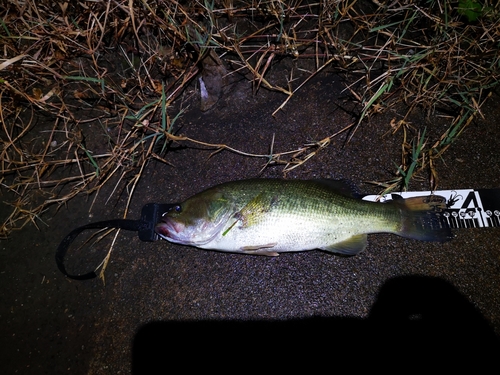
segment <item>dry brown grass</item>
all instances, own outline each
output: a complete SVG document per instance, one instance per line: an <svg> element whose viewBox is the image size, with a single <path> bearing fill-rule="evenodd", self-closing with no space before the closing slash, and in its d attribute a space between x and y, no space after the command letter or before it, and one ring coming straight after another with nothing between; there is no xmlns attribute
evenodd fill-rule
<svg viewBox="0 0 500 375"><path fill-rule="evenodd" d="M222 144L212 144L171 132L178 115L171 118L168 111L190 82L208 67L208 59L228 69L227 74L242 73L251 80L256 94L262 88L284 93L283 102L274 113L284 108L292 96L297 96L312 77L327 69L344 77L345 90L358 104L358 120L344 128L351 138L367 118L403 102L408 104L407 114L391 123L393 132L403 131L402 160L394 179L379 184L388 189L403 186L420 170L430 169L434 187L438 176L433 163L477 115L483 116L481 107L499 79L500 6L494 1L482 0L483 9L475 21L468 22L455 2L404 0L385 2L362 0L314 1L291 0L245 1L203 1L129 0L60 2L27 0L8 0L1 13L0 37L2 47L0 63L0 179L1 189L15 198L9 200L10 213L4 215L0 230L1 239L30 222L39 223L41 214L51 205L61 205L79 194L97 192L106 184L113 184L113 192L120 186L127 185L129 200L149 160L156 159L168 163L168 156L160 151L170 142L195 142L215 151L229 150L245 156L265 158L266 165L283 164L285 172L301 165L327 146L336 134L326 135L322 141L283 153L274 153L272 146L269 155L257 155ZM408 115L417 107L425 109L430 116L437 109L449 111L449 129L435 139L425 137L424 129L412 130L407 124ZM292 73L285 84L275 81L271 73L278 59L297 59L309 73L299 80ZM105 147L92 143L88 128L90 122L108 139ZM42 134L37 126L40 116L54 124Z"/></svg>

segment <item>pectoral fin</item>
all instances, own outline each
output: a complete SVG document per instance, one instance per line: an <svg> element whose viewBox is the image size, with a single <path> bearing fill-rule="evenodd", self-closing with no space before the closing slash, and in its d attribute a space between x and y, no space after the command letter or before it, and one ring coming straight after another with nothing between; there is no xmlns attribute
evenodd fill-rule
<svg viewBox="0 0 500 375"><path fill-rule="evenodd" d="M341 242L338 242L329 246L321 248L321 249L326 251L333 252L345 255L355 255L364 250L367 245L367 234L358 234L360 235L355 235Z"/></svg>
<svg viewBox="0 0 500 375"><path fill-rule="evenodd" d="M248 227L257 224L264 216L278 201L278 197L272 197L270 198L263 193L260 193L252 199L240 210L233 215L234 222L226 229L222 235L224 236L231 230L232 230L237 223L241 223L241 227Z"/></svg>

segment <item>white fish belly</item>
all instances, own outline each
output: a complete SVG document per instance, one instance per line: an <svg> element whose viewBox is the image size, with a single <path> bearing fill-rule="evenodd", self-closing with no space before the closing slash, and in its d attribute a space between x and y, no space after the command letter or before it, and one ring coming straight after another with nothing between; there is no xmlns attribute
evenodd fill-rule
<svg viewBox="0 0 500 375"><path fill-rule="evenodd" d="M383 231L391 231L387 228L373 228L373 219L362 217L357 218L311 215L313 216L300 216L292 214L281 214L279 215L269 215L255 224L245 224L234 219L229 221L213 240L198 247L206 249L212 249L231 252L246 252L261 249L267 249L274 252L288 252L310 250L327 247L346 240L355 235Z"/></svg>

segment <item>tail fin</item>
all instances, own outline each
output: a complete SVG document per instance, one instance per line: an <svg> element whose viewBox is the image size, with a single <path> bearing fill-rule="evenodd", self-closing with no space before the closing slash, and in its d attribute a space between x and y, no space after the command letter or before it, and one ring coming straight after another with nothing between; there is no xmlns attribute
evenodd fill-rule
<svg viewBox="0 0 500 375"><path fill-rule="evenodd" d="M430 211L412 211L407 209L403 212L402 229L400 235L404 237L425 241L430 241L445 242L451 240L453 236L450 227L442 218L439 213Z"/></svg>
<svg viewBox="0 0 500 375"><path fill-rule="evenodd" d="M431 205L429 200L424 197L417 197L404 199L400 197L388 202L398 206L402 214L401 223L401 229L397 234L403 237L425 241L447 242L453 238L450 226L436 210L438 207Z"/></svg>

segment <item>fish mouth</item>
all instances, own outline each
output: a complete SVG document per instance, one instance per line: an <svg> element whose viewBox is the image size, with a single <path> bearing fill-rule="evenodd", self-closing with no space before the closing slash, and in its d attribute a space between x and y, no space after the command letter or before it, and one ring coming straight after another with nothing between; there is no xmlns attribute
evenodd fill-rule
<svg viewBox="0 0 500 375"><path fill-rule="evenodd" d="M155 232L161 237L172 242L184 244L186 241L183 237L183 231L185 230L185 226L183 224L171 220L167 217L162 217L159 223L155 227Z"/></svg>
<svg viewBox="0 0 500 375"><path fill-rule="evenodd" d="M200 239L199 231L203 232L204 226L189 225L186 225L167 216L160 219L160 221L155 227L155 232L164 239L170 242L185 245L189 245L198 246L210 241L211 238L206 239L204 235Z"/></svg>
<svg viewBox="0 0 500 375"><path fill-rule="evenodd" d="M179 244L197 246L203 245L213 240L213 239L219 232L221 224L213 226L211 222L203 220L193 224L192 223L187 225L172 218L167 216L161 218L159 223L156 224L155 231L160 237L170 242Z"/></svg>

